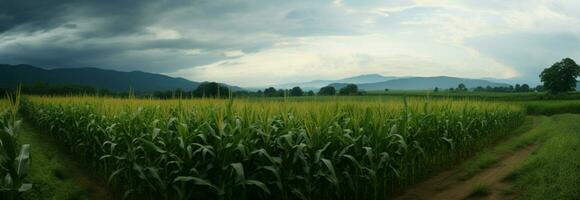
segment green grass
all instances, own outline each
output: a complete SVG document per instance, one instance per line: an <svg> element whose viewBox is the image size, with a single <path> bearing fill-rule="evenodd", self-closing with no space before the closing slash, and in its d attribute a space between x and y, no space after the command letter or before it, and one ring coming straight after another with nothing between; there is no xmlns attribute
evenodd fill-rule
<svg viewBox="0 0 580 200"><path fill-rule="evenodd" d="M580 100L556 100L554 101L528 101L518 103L525 107L528 114L539 115L552 115L556 114L569 113L580 114Z"/></svg>
<svg viewBox="0 0 580 200"><path fill-rule="evenodd" d="M88 199L88 195L87 190L80 186L73 178L73 169L69 166L73 166L72 162L56 148L50 139L37 133L27 124L23 124L23 127L18 139L19 143L25 144L31 144L31 155L32 161L29 174L28 179L33 185L32 189L24 194L24 199L62 200L83 199Z"/></svg>
<svg viewBox="0 0 580 200"><path fill-rule="evenodd" d="M449 98L457 98L461 99L466 98L470 98L484 100L507 101L522 101L545 100L552 100L575 99L580 99L580 92L571 92L567 94L553 95L548 94L544 92L527 92L523 93L507 92L475 92L471 91L467 92L457 92L441 91L437 92L422 90L415 91L391 91L387 92L381 91L374 91L365 93L368 96L397 96L420 97L428 96L436 98L440 97Z"/></svg>
<svg viewBox="0 0 580 200"><path fill-rule="evenodd" d="M534 200L555 199L565 200L580 199L580 115L565 114L553 116L549 121L546 127L542 132L545 136L545 140L540 148L532 155L524 161L510 177L514 184L521 192L518 199Z"/></svg>

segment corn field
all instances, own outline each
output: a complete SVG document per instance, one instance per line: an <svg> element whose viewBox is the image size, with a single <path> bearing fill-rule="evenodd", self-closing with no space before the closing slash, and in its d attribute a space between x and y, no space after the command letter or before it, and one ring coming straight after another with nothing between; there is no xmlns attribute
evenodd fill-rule
<svg viewBox="0 0 580 200"><path fill-rule="evenodd" d="M166 100L122 99L87 97L31 97L23 101L22 112L27 119L66 146L79 160L106 180L123 198L130 199L388 199L397 190L420 180L471 155L507 135L522 123L525 115L523 108L509 104L465 100L425 99L360 101L349 99L294 101L286 99L274 100L229 99Z"/></svg>
<svg viewBox="0 0 580 200"><path fill-rule="evenodd" d="M19 145L17 139L21 123L18 113L20 98L20 90L18 89L15 95L7 95L7 99L0 99L0 199L13 200L20 199L21 193L30 190L33 185L26 183L25 179L28 173L28 169L30 165L29 152L30 146L27 144Z"/></svg>

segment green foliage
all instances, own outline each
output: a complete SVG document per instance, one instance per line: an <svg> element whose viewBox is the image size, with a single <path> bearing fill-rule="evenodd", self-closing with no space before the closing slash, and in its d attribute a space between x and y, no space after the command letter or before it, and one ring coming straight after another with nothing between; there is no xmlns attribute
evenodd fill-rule
<svg viewBox="0 0 580 200"><path fill-rule="evenodd" d="M297 87L293 87L290 91L290 96L303 96L304 94L303 90L300 87L296 86Z"/></svg>
<svg viewBox="0 0 580 200"><path fill-rule="evenodd" d="M580 194L580 157L580 123L580 115L565 114L550 117L549 121L543 126L542 130L539 134L542 138L542 144L539 149L521 164L508 178L515 185L515 189L524 191L517 199L533 200L554 199L578 199L578 194Z"/></svg>
<svg viewBox="0 0 580 200"><path fill-rule="evenodd" d="M278 96L278 94L277 90L273 87L268 87L270 88L266 88L263 93L265 96L269 97Z"/></svg>
<svg viewBox="0 0 580 200"><path fill-rule="evenodd" d="M580 114L580 100L554 100L550 101L531 101L521 102L520 104L524 106L528 114L539 115L551 115L567 113L571 113Z"/></svg>
<svg viewBox="0 0 580 200"><path fill-rule="evenodd" d="M34 164L30 166L29 175L27 179L34 187L22 195L22 199L28 199L33 200L40 199L44 200L83 199L89 199L88 190L84 188L86 182L80 183L74 178L78 170L75 166L78 165L71 161L69 157L57 146L49 135L43 135L41 131L36 132L25 122L22 126L19 136L18 141L22 143L27 143L34 147L30 149L30 156L33 158Z"/></svg>
<svg viewBox="0 0 580 200"><path fill-rule="evenodd" d="M566 58L561 61L554 64L549 68L544 69L540 75L541 80L544 84L544 88L548 90L551 93L562 93L576 90L575 89L577 84L576 78L580 75L580 66L577 65L573 59Z"/></svg>
<svg viewBox="0 0 580 200"><path fill-rule="evenodd" d="M466 84L460 83L457 88L456 91L462 92L467 91L468 91L468 90L465 85Z"/></svg>
<svg viewBox="0 0 580 200"><path fill-rule="evenodd" d="M326 87L322 87L318 93L318 95L327 96L332 96L336 94L336 89L332 86L324 86Z"/></svg>
<svg viewBox="0 0 580 200"><path fill-rule="evenodd" d="M211 97L224 98L228 97L230 92L228 87L227 87L215 82L204 82L199 85L196 90L193 91L193 95L196 97Z"/></svg>
<svg viewBox="0 0 580 200"><path fill-rule="evenodd" d="M349 84L344 87L340 89L339 94L342 95L357 95L359 93L358 88L359 87L355 84Z"/></svg>
<svg viewBox="0 0 580 200"><path fill-rule="evenodd" d="M98 173L108 178L110 184L132 199L320 199L381 199L388 198L396 188L414 183L432 173L470 155L508 133L522 122L524 113L517 107L476 102L435 101L430 103L419 101L401 104L362 103L292 102L252 102L214 101L171 104L155 101L145 105L140 105L141 100L70 100L60 101L36 98L25 102L24 114L47 131Z"/></svg>
<svg viewBox="0 0 580 200"><path fill-rule="evenodd" d="M7 109L0 110L0 195L1 199L5 199L9 200L16 199L20 199L21 193L29 190L32 186L31 184L24 182L28 172L30 161L29 153L30 147L28 144L18 145L17 140L21 122L17 117L20 101L20 90L17 89L15 96L7 95L8 107Z"/></svg>

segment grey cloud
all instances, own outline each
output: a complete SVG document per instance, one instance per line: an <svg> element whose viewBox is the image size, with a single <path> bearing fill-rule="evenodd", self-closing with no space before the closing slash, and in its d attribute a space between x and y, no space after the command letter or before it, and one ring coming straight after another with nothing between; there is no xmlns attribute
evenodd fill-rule
<svg viewBox="0 0 580 200"><path fill-rule="evenodd" d="M229 59L224 52L241 50L245 53L257 52L270 47L280 41L286 41L297 36L354 34L356 29L356 20L338 8L332 6L331 2L322 1L238 0L187 1L183 0L103 0L99 1L81 0L8 0L0 9L0 60L14 64L23 63L49 67L92 67L115 68L121 70L144 70L154 72L170 72ZM152 27L176 30L182 37L174 39L158 38L147 28ZM199 50L200 54L191 54L186 51Z"/></svg>
<svg viewBox="0 0 580 200"><path fill-rule="evenodd" d="M55 13L60 13L66 10L66 4L72 1L62 0L31 1L25 0L5 0L0 7L0 33L22 26L28 26L27 29L34 31L53 28L60 25L60 22L66 17L64 16L55 15Z"/></svg>

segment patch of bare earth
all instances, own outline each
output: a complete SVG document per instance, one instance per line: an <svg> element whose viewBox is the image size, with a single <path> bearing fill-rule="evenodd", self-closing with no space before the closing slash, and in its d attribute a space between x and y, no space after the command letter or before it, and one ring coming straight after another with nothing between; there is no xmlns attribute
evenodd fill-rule
<svg viewBox="0 0 580 200"><path fill-rule="evenodd" d="M511 184L502 181L515 169L515 167L535 150L538 145L530 145L504 157L497 163L481 171L472 177L466 180L461 180L463 174L456 169L445 171L404 191L404 193L394 199L401 200L451 200L474 199L484 199L495 200L512 199L516 196L510 191ZM469 197L476 187L483 185L488 189L488 195L477 197Z"/></svg>

